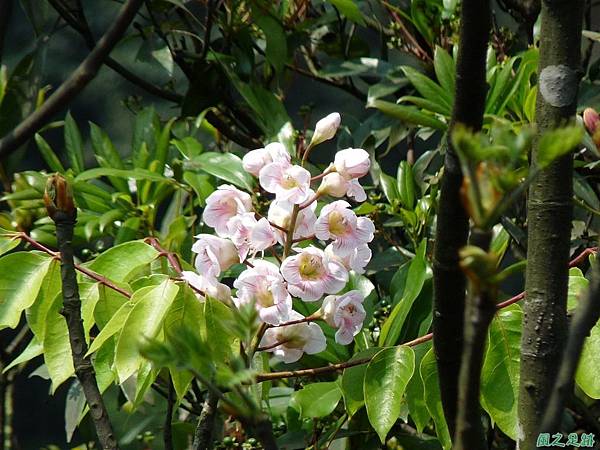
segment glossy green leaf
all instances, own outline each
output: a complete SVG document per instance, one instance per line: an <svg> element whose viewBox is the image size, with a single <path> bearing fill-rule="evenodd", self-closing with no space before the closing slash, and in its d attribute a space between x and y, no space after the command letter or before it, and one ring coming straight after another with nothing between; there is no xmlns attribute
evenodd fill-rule
<svg viewBox="0 0 600 450"><path fill-rule="evenodd" d="M115 360L115 366L118 378L122 382L129 378L139 367L143 359L139 351L139 345L143 339L154 338L162 326L165 316L179 289L173 282L167 280L159 285L145 288L144 296L137 302L129 314L123 326L116 345Z"/></svg>
<svg viewBox="0 0 600 450"><path fill-rule="evenodd" d="M204 330L206 333L206 339L210 347L213 358L216 362L223 362L229 359L234 338L232 334L232 325L234 318L231 309L219 301L208 296L204 304Z"/></svg>
<svg viewBox="0 0 600 450"><path fill-rule="evenodd" d="M358 410L364 406L364 391L363 387L364 375L368 364L362 364L357 366L351 367L344 370L341 380L341 384L346 410L349 416L353 416ZM349 360L352 361L371 357L383 349L379 347L373 347L356 354Z"/></svg>
<svg viewBox="0 0 600 450"><path fill-rule="evenodd" d="M414 422L417 430L420 434L431 419L425 400L425 392L423 382L421 378L419 370L415 370L406 388L406 400L409 410L410 416ZM428 342L412 347L415 354L415 368L419 368L423 358L431 347L431 342Z"/></svg>
<svg viewBox="0 0 600 450"><path fill-rule="evenodd" d="M415 183L411 165L406 161L401 161L398 168L397 181L400 200L403 207L410 210L414 209L416 197L415 192Z"/></svg>
<svg viewBox="0 0 600 450"><path fill-rule="evenodd" d="M4 236L0 235L0 256L4 255L4 254L9 252L15 248L20 244L20 240L9 236Z"/></svg>
<svg viewBox="0 0 600 450"><path fill-rule="evenodd" d="M14 328L18 325L22 312L33 304L35 300L52 261L49 257L29 252L18 252L3 256L0 260L0 330L8 327Z"/></svg>
<svg viewBox="0 0 600 450"><path fill-rule="evenodd" d="M402 399L406 387L413 374L415 366L415 356L411 347L401 346L382 349L371 361L366 368L364 379L364 395L368 418L383 444L389 431L400 416Z"/></svg>
<svg viewBox="0 0 600 450"><path fill-rule="evenodd" d="M436 46L434 54L434 68L438 82L445 91L454 95L455 89L455 66L454 61L452 58L442 47Z"/></svg>
<svg viewBox="0 0 600 450"><path fill-rule="evenodd" d="M84 181L104 177L113 177L125 179L130 179L152 181L170 183L174 183L174 181L158 173L145 169L139 168L131 169L120 169L99 167L99 168L89 169L79 174L75 179L75 181Z"/></svg>
<svg viewBox="0 0 600 450"><path fill-rule="evenodd" d="M307 384L304 388L294 393L292 397L299 410L301 416L307 418L318 418L325 417L332 413L338 404L342 396L342 392L337 382L317 382L315 383Z"/></svg>
<svg viewBox="0 0 600 450"><path fill-rule="evenodd" d="M370 107L376 108L385 114L394 118L398 119L407 124L424 126L443 131L447 130L447 125L443 122L435 118L433 115L422 112L417 108L413 107L400 105L382 100L370 100L367 106Z"/></svg>
<svg viewBox="0 0 600 450"><path fill-rule="evenodd" d="M201 170L220 179L233 184L238 187L252 192L254 182L252 176L244 170L241 159L235 155L228 153L205 152L189 161L190 166Z"/></svg>
<svg viewBox="0 0 600 450"><path fill-rule="evenodd" d="M60 160L56 154L45 139L37 132L35 135L35 140L39 151L42 157L50 169L55 172L65 173L65 169Z"/></svg>
<svg viewBox="0 0 600 450"><path fill-rule="evenodd" d="M380 186L389 202L391 203L399 199L399 195L396 180L392 177L388 175L381 171L380 176Z"/></svg>
<svg viewBox="0 0 600 450"><path fill-rule="evenodd" d="M489 328L489 343L482 371L481 393L482 399L482 405L500 429L512 439L517 441L518 433L517 404L519 389L520 349L521 339L522 311L518 305L511 306L498 311Z"/></svg>
<svg viewBox="0 0 600 450"><path fill-rule="evenodd" d="M141 241L132 241L111 248L97 257L88 267L92 270L104 276L113 281L119 282L123 282L127 281L144 266L148 265L158 256L158 252L151 246Z"/></svg>
<svg viewBox="0 0 600 450"><path fill-rule="evenodd" d="M450 115L452 109L453 97L452 99L453 91L447 91L424 74L409 66L403 66L402 69L407 77L421 96L430 101L442 105L446 115Z"/></svg>
<svg viewBox="0 0 600 450"><path fill-rule="evenodd" d="M76 124L69 111L65 117L64 130L64 138L67 155L72 170L77 174L81 172L85 169L84 164L84 150L82 137Z"/></svg>
<svg viewBox="0 0 600 450"><path fill-rule="evenodd" d="M441 399L436 361L433 349L430 349L422 359L420 367L420 373L424 388L426 406L434 422L437 436L444 450L450 450L452 446L451 441L442 406Z"/></svg>
<svg viewBox="0 0 600 450"><path fill-rule="evenodd" d="M71 441L73 434L79 423L86 405L86 399L81 385L77 379L75 379L69 388L66 396L65 413L65 430L67 443Z"/></svg>
<svg viewBox="0 0 600 450"><path fill-rule="evenodd" d="M426 251L427 243L424 239L419 245L415 257L411 262L408 271L404 290L401 298L398 302L394 301L395 305L391 313L382 326L379 341L379 346L386 346L395 345L400 335L402 328L415 300L418 296L422 289L425 281L431 275L427 268L426 257Z"/></svg>

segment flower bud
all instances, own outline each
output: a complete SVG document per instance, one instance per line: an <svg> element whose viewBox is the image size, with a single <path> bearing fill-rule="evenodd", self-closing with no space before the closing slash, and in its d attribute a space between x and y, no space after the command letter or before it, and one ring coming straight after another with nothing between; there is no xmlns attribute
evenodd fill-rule
<svg viewBox="0 0 600 450"><path fill-rule="evenodd" d="M44 201L49 217L56 220L58 214L63 215L64 218L74 219L76 215L76 209L74 205L72 189L65 178L60 174L57 173L50 176L47 181L44 196Z"/></svg>
<svg viewBox="0 0 600 450"><path fill-rule="evenodd" d="M322 304L321 309L317 312L326 323L335 328L336 326L334 320L334 316L336 309L336 295L330 295L325 297Z"/></svg>
<svg viewBox="0 0 600 450"><path fill-rule="evenodd" d="M594 135L597 129L600 122L600 116L597 111L592 108L586 108L583 113L583 120L586 128L590 134Z"/></svg>
<svg viewBox="0 0 600 450"><path fill-rule="evenodd" d="M355 178L360 178L364 176L368 173L370 166L369 154L365 150L358 148L350 148L336 152L334 163L335 168L338 173L348 180Z"/></svg>
<svg viewBox="0 0 600 450"><path fill-rule="evenodd" d="M315 130L310 143L311 147L318 144L331 139L334 137L340 125L341 121L341 117L339 113L335 112L323 118L316 123Z"/></svg>
<svg viewBox="0 0 600 450"><path fill-rule="evenodd" d="M333 172L326 175L323 179L318 189L318 194L325 195L330 195L337 198L342 197L346 194L347 188L347 182L338 172Z"/></svg>

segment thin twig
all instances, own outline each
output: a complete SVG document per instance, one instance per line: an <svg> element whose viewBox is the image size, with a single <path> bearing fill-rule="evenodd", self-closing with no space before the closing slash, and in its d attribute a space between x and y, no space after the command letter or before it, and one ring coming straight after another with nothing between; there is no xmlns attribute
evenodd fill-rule
<svg viewBox="0 0 600 450"><path fill-rule="evenodd" d="M16 150L37 132L51 119L53 115L67 106L84 88L96 75L106 58L125 33L131 22L134 18L143 0L128 0L121 9L110 27L98 42L95 47L78 67L60 87L50 96L46 102L25 119L15 128L0 140L0 158L4 158Z"/></svg>

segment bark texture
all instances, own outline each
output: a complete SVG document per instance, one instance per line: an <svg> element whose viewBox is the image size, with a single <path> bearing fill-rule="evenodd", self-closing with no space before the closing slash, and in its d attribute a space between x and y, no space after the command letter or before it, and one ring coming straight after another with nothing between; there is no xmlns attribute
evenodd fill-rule
<svg viewBox="0 0 600 450"><path fill-rule="evenodd" d="M202 411L195 432L192 450L207 450L212 446L215 423L217 415L217 409L219 397L209 390L206 395L206 398L203 404Z"/></svg>
<svg viewBox="0 0 600 450"><path fill-rule="evenodd" d="M520 437L518 446L522 450L535 449L537 436L557 372L567 334L566 304L568 281L568 264L572 207L572 155L567 155L554 162L540 173L530 187L528 202L528 245L526 279L526 293L522 341L519 402ZM575 113L580 70L581 33L584 0L545 0L542 4L542 13L539 72L539 88L536 107L536 118L538 133L543 133L566 123ZM536 165L537 153L537 143L533 144L532 165Z"/></svg>
<svg viewBox="0 0 600 450"><path fill-rule="evenodd" d="M469 228L468 217L462 206L459 195L462 182L462 174L456 154L450 144L445 156L444 173L441 184L441 194L438 211L433 269L434 273L434 317L433 321L434 345L438 367L442 401L445 415L451 435L454 435L458 392L458 382L462 350L466 281L458 262L458 252L467 242ZM455 124L460 123L474 130L479 130L482 125L487 89L486 78L486 55L491 23L490 5L488 0L464 0L462 4L460 42L457 64L455 101L450 128L450 134Z"/></svg>
<svg viewBox="0 0 600 450"><path fill-rule="evenodd" d="M61 257L61 271L63 306L61 313L65 318L67 324L75 374L81 384L101 447L106 450L117 450L118 446L107 411L97 384L94 368L89 357L85 357L88 348L86 343L81 311L81 303L74 264L73 249L72 243L74 227L76 220L76 210L74 208L67 210L58 209L50 214L56 225L57 242Z"/></svg>

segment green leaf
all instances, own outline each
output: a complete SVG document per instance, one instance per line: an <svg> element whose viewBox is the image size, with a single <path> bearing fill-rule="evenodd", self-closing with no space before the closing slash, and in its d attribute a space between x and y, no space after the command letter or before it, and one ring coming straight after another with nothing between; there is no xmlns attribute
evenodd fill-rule
<svg viewBox="0 0 600 450"><path fill-rule="evenodd" d="M408 405L410 415L414 422L418 432L422 433L424 428L427 426L431 417L428 410L425 401L425 394L423 381L418 370L415 370L406 388L406 401ZM412 348L415 354L415 367L420 367L423 358L427 352L431 347L431 341Z"/></svg>
<svg viewBox="0 0 600 450"><path fill-rule="evenodd" d="M234 339L232 333L232 325L234 318L231 309L222 303L208 296L204 304L204 322L207 341L214 359L218 362L223 362L229 359L231 354L231 349Z"/></svg>
<svg viewBox="0 0 600 450"><path fill-rule="evenodd" d="M582 127L578 125L574 125L545 132L539 140L536 156L536 162L540 168L546 167L558 158L572 152L581 142L584 131Z"/></svg>
<svg viewBox="0 0 600 450"><path fill-rule="evenodd" d="M41 343L45 337L45 332L47 324L47 318L48 312L52 306L57 295L61 292L62 286L60 270L60 264L58 260L52 260L49 267L46 275L39 290L36 300L26 311L26 316L29 328Z"/></svg>
<svg viewBox="0 0 600 450"><path fill-rule="evenodd" d="M93 122L89 122L90 128L90 136L94 152L97 160L102 168L113 169L125 169L122 159L112 142L106 133ZM108 178L113 186L118 190L122 192L129 192L128 182L120 177L109 176Z"/></svg>
<svg viewBox="0 0 600 450"><path fill-rule="evenodd" d="M425 75L413 68L408 66L403 66L402 69L409 80L422 97L432 102L435 102L441 105L448 116L451 114L453 101L452 94L455 91L447 91Z"/></svg>
<svg viewBox="0 0 600 450"><path fill-rule="evenodd" d="M7 371L20 364L29 361L43 353L43 346L41 342L34 336L27 346L20 355L15 358L9 365L5 367L2 373L6 373Z"/></svg>
<svg viewBox="0 0 600 450"><path fill-rule="evenodd" d="M0 235L0 256L4 254L9 252L15 248L20 244L20 240L9 236L4 236Z"/></svg>
<svg viewBox="0 0 600 450"><path fill-rule="evenodd" d="M402 204L406 209L413 210L415 205L415 184L411 165L406 161L401 161L398 168L397 181L400 200Z"/></svg>
<svg viewBox="0 0 600 450"><path fill-rule="evenodd" d="M380 185L383 192L387 199L391 203L399 199L399 195L396 180L392 177L386 174L382 171L380 174Z"/></svg>
<svg viewBox="0 0 600 450"><path fill-rule="evenodd" d="M54 394L59 386L74 374L74 369L73 362L69 340L69 333L65 319L60 313L63 303L62 295L58 294L47 313L46 320L45 334L43 342L44 354L44 361L48 370L52 384L52 394Z"/></svg>
<svg viewBox="0 0 600 450"><path fill-rule="evenodd" d="M345 406L349 416L353 416L358 410L363 407L365 402L363 385L367 364L360 365L344 369L341 381L342 390ZM353 361L364 358L370 358L383 349L379 347L373 347L354 355L349 361Z"/></svg>
<svg viewBox="0 0 600 450"><path fill-rule="evenodd" d="M576 308L578 304L580 296L584 293L588 286L590 282L585 277L580 268L574 267L569 269L568 295L567 304L567 310L570 311Z"/></svg>
<svg viewBox="0 0 600 450"><path fill-rule="evenodd" d="M75 379L69 388L66 398L65 411L65 430L67 442L70 442L73 434L79 423L86 405L86 399L81 385L77 379Z"/></svg>
<svg viewBox="0 0 600 450"><path fill-rule="evenodd" d="M454 61L452 58L442 47L436 46L434 54L434 68L438 82L444 90L454 96L455 88L455 66Z"/></svg>
<svg viewBox="0 0 600 450"><path fill-rule="evenodd" d="M189 287L181 286L177 296L174 300L164 320L164 328L167 341L170 335L177 332L182 328L186 328L191 330L198 329L203 320L203 307L196 297L195 294ZM171 368L170 371L174 387L179 401L183 398L193 377L192 372L178 368Z"/></svg>
<svg viewBox="0 0 600 450"><path fill-rule="evenodd" d="M106 176L107 177L115 177L125 179L145 180L169 183L175 183L175 181L155 172L146 169L136 168L131 170L119 169L101 167L99 168L90 169L79 174L75 179L76 182L85 181ZM127 192L130 190L128 189L122 192Z"/></svg>
<svg viewBox="0 0 600 450"><path fill-rule="evenodd" d="M99 297L93 312L95 321L97 325L102 330L115 314L128 300L128 298L116 291L102 284L98 283L97 287L98 295ZM120 287L125 286L122 283Z"/></svg>
<svg viewBox="0 0 600 450"><path fill-rule="evenodd" d="M319 382L306 385L303 389L295 392L292 397L292 400L296 405L301 416L307 418L317 418L326 417L334 411L342 396L342 392L337 382Z"/></svg>
<svg viewBox="0 0 600 450"><path fill-rule="evenodd" d="M137 272L144 266L149 264L158 257L158 252L151 246L141 241L132 241L111 248L99 256L87 266L88 268L106 277L112 281L121 282L126 282Z"/></svg>
<svg viewBox="0 0 600 450"><path fill-rule="evenodd" d="M281 24L270 15L263 14L259 8L253 8L253 18L256 24L264 33L266 41L266 48L265 55L267 60L275 69L277 73L281 73L287 59L287 40L285 31Z"/></svg>
<svg viewBox="0 0 600 450"><path fill-rule="evenodd" d="M401 300L397 302L389 317L387 318L382 327L379 339L379 345L384 346L395 345L400 335L402 328L415 300L418 296L422 289L425 281L430 275L427 269L426 256L425 257L427 243L424 239L419 245L415 257L411 262L408 271L404 290L402 294Z"/></svg>
<svg viewBox="0 0 600 450"><path fill-rule="evenodd" d="M156 145L156 131L161 124L153 106L149 106L140 111L136 117L132 139L132 156L134 168L146 168L150 155L154 153Z"/></svg>
<svg viewBox="0 0 600 450"><path fill-rule="evenodd" d="M8 327L15 328L19 323L22 311L30 307L35 300L52 261L52 258L29 252L18 252L3 256L0 260L0 330Z"/></svg>
<svg viewBox="0 0 600 450"><path fill-rule="evenodd" d="M67 155L72 169L77 174L81 172L85 169L84 162L84 150L82 137L76 123L69 112L68 112L65 119L64 128L64 138Z"/></svg>
<svg viewBox="0 0 600 450"><path fill-rule="evenodd" d="M447 130L447 125L429 114L424 113L414 107L404 106L381 100L370 100L367 106L370 107L376 108L385 114L408 124L424 126L443 131Z"/></svg>
<svg viewBox="0 0 600 450"><path fill-rule="evenodd" d="M415 364L415 356L411 347L401 346L382 349L369 363L365 372L364 385L364 395L368 418L383 444L388 433L400 415L402 398L407 385L414 372Z"/></svg>
<svg viewBox="0 0 600 450"><path fill-rule="evenodd" d="M238 187L252 192L254 181L252 176L244 170L241 159L235 155L228 153L205 152L189 161L189 165L203 171L220 179L233 184Z"/></svg>
<svg viewBox="0 0 600 450"><path fill-rule="evenodd" d="M420 367L420 373L424 388L425 396L425 402L428 410L434 422L437 436L444 450L450 450L452 446L451 441L442 406L439 385L437 366L433 349L430 349L422 359Z"/></svg>
<svg viewBox="0 0 600 450"><path fill-rule="evenodd" d="M35 140L39 151L42 157L50 169L55 172L65 173L65 169L62 164L60 160L56 154L52 149L45 139L38 133L35 133Z"/></svg>
<svg viewBox="0 0 600 450"><path fill-rule="evenodd" d="M600 367L600 327L597 323L591 330L590 334L586 339L584 343L583 349L575 377L577 384L588 396L594 399L600 399L600 377L597 376L598 367Z"/></svg>
<svg viewBox="0 0 600 450"><path fill-rule="evenodd" d="M123 326L116 345L115 360L115 366L118 378L121 383L125 381L138 370L143 359L139 351L139 345L143 339L154 338L161 328L166 314L174 299L177 294L179 287L169 280L165 280L162 284L146 288L145 295L135 305L129 314Z"/></svg>
<svg viewBox="0 0 600 450"><path fill-rule="evenodd" d="M364 19L362 14L357 4L352 0L329 0L340 12L344 16L348 19L360 25L365 25Z"/></svg>
<svg viewBox="0 0 600 450"><path fill-rule="evenodd" d="M115 245L117 245L136 239L138 236L139 231L142 224L142 219L139 217L130 217L126 220L125 220L119 228L117 234L115 238Z"/></svg>
<svg viewBox="0 0 600 450"><path fill-rule="evenodd" d="M211 182L211 176L204 174L200 174L193 172L189 171L185 171L183 177L184 181L190 185L194 191L198 198L198 201L201 207L205 207L205 200L215 189L214 185Z"/></svg>
<svg viewBox="0 0 600 450"><path fill-rule="evenodd" d="M489 328L489 343L482 371L482 382L481 387L482 405L500 429L512 439L517 441L518 433L517 406L519 387L520 353L522 317L522 311L518 305L513 305L497 312Z"/></svg>

